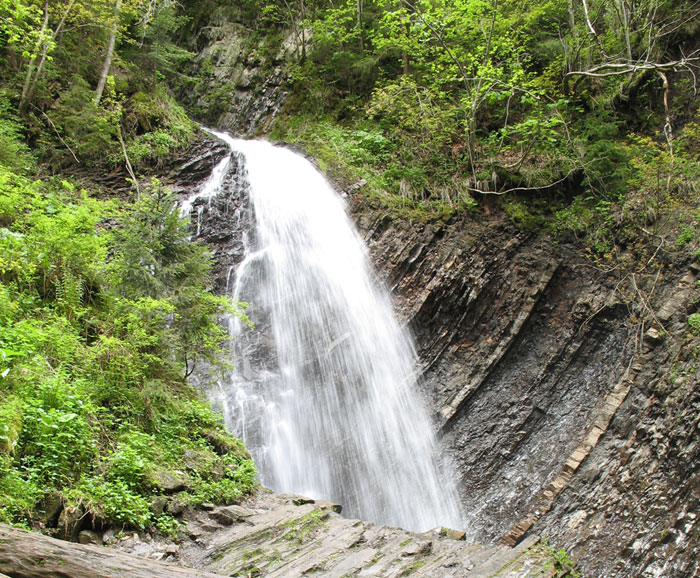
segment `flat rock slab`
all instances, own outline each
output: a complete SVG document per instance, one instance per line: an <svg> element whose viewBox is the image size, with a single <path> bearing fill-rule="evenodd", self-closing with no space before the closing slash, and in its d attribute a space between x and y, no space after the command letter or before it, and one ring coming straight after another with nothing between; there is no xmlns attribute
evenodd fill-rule
<svg viewBox="0 0 700 578"><path fill-rule="evenodd" d="M446 536L440 529L419 533L343 518L325 503L306 499L300 501L299 496L262 493L240 506L248 515L197 543L184 544L180 553L180 563L220 575L280 578L319 576L340 578L350 576L388 578L404 576L429 577L511 578L538 575L536 569L544 569L546 554L536 547L537 539L526 540L516 548L472 544ZM215 510L206 515L217 515Z"/></svg>

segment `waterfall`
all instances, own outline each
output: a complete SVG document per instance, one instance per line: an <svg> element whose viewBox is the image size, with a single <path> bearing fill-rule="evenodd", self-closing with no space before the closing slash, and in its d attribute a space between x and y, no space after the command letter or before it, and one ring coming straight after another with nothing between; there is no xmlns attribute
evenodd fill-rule
<svg viewBox="0 0 700 578"><path fill-rule="evenodd" d="M371 271L367 250L345 211L344 203L306 158L267 142L238 140L211 130L240 154L249 185L249 197L256 227L246 237L246 256L231 276L231 297L251 303L249 313L257 328L250 332L235 319L231 322L233 371L211 394L222 409L229 428L243 438L257 464L261 483L275 491L296 493L341 503L346 516L419 531L439 526L462 526L453 478L440 463L433 427L418 392L415 373L416 354L411 339L395 319L388 293ZM212 179L224 177L220 174L208 181L205 196L218 187Z"/></svg>

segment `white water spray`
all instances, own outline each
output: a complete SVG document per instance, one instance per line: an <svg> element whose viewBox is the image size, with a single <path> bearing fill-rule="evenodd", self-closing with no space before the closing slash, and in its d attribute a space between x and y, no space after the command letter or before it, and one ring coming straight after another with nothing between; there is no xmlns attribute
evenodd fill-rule
<svg viewBox="0 0 700 578"><path fill-rule="evenodd" d="M244 439L258 465L261 483L276 491L298 493L341 503L347 516L419 531L439 526L462 526L453 477L439 470L436 441L426 411L419 399L414 371L415 353L411 340L395 320L388 294L371 273L367 251L346 214L341 199L307 160L287 149L259 141L236 140L213 131L243 155L256 228L246 256L234 275L233 298L250 302L250 315L258 327L254 332L242 331L236 322L232 324L235 371L217 394L230 428Z"/></svg>

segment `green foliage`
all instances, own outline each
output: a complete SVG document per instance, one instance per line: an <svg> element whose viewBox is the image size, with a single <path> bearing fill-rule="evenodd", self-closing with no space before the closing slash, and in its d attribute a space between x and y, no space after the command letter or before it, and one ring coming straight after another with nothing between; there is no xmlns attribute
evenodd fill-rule
<svg viewBox="0 0 700 578"><path fill-rule="evenodd" d="M576 569L576 565L567 552L562 549L556 550L548 543L547 539L543 537L537 547L548 559L543 568L551 568L551 575L558 578L570 577L571 578L581 578L581 573Z"/></svg>
<svg viewBox="0 0 700 578"><path fill-rule="evenodd" d="M13 455L22 430L23 414L23 405L21 400L17 397L11 397L0 409L0 459L6 458ZM7 355L3 349L2 354L3 361L6 361ZM0 375L8 370L5 367Z"/></svg>
<svg viewBox="0 0 700 578"><path fill-rule="evenodd" d="M225 298L214 297L205 285L212 258L204 246L190 240L186 222L179 217L173 195L155 179L149 189L143 192L114 233L117 250L110 267L113 283L122 298L116 306L122 315L115 321L115 327L137 337L138 350L146 354L154 346L167 351L175 363L185 366L185 375L189 374L200 356L213 360L227 337L225 331L216 320L217 313L241 311L233 308ZM172 315L178 323L169 324L165 321ZM168 364L165 359L159 359L160 366Z"/></svg>
<svg viewBox="0 0 700 578"><path fill-rule="evenodd" d="M561 549L552 553L553 560L552 565L555 571L554 576L561 577L567 576L571 578L580 578L582 574L575 569L575 565L565 550Z"/></svg>
<svg viewBox="0 0 700 578"><path fill-rule="evenodd" d="M700 314L694 313L689 316L687 321L690 329L691 333L695 335L700 335Z"/></svg>
<svg viewBox="0 0 700 578"><path fill-rule="evenodd" d="M5 45L14 47L23 54L27 54L32 45L36 43L39 37L39 27L41 15L41 10L37 5L15 0L0 0L0 37Z"/></svg>
<svg viewBox="0 0 700 578"><path fill-rule="evenodd" d="M511 193L519 198L507 207L521 223L525 214L538 214L540 200L553 206L544 213L558 211L577 196L617 203L632 189L654 195L646 207L651 213L670 194L691 194L698 181L697 119L690 118L698 104L688 95L697 70L696 62L671 79L671 120L679 125L692 120L685 128L663 127L666 117L658 75L642 73L631 64L634 60L665 59L676 49L662 30L673 21L682 37L697 35L682 24L700 15L697 6L638 4L634 18L605 3L591 8L597 33L592 34L582 5L559 1L512 3L452 1L368 2L320 3L306 13L299 13L313 32L307 59L301 58L292 71L291 94L286 111L277 121L275 139L301 143L333 177L345 183L364 173L369 194L396 210L442 206L453 212L470 209L484 192ZM389 145L388 156L362 159L355 148L344 144L333 131L343 132L345 141L358 131L378 132ZM598 238L596 252L609 253L610 243ZM315 142L314 130L323 133L326 143ZM585 229L591 224L569 213ZM673 128L673 139L667 140L667 128Z"/></svg>
<svg viewBox="0 0 700 578"><path fill-rule="evenodd" d="M127 147L127 151L130 161L136 165L151 164L158 164L164 161L172 151L182 148L189 143L195 132L195 125L187 116L182 108L172 98L167 92L164 85L160 84L147 93L142 91L136 93L128 100L124 108L123 120L128 126L132 127L130 132L135 135Z"/></svg>
<svg viewBox="0 0 700 578"><path fill-rule="evenodd" d="M188 503L197 505L208 502L223 503L233 503L252 491L256 488L256 471L252 461L246 460L233 468L227 468L224 477L219 479L195 477L188 494L182 498Z"/></svg>
<svg viewBox="0 0 700 578"><path fill-rule="evenodd" d="M0 90L0 164L14 169L20 171L24 171L33 166L34 162L32 158L24 136L25 128L16 114L5 90Z"/></svg>
<svg viewBox="0 0 700 578"><path fill-rule="evenodd" d="M107 156L116 156L119 152L119 111L112 107L108 109L103 106L96 106L92 88L85 79L75 74L67 88L59 94L58 99L52 111L53 121L60 129L65 146L56 146L52 133L47 133L43 136L45 140L46 156L55 161L69 163L72 159L72 154L76 155L78 159L93 165L99 164Z"/></svg>
<svg viewBox="0 0 700 578"><path fill-rule="evenodd" d="M679 235L677 236L675 244L677 249L681 249L689 243L693 241L695 237L695 230L690 227L686 226L681 228Z"/></svg>
<svg viewBox="0 0 700 578"><path fill-rule="evenodd" d="M68 502L82 507L97 518L119 522L126 525L142 529L149 525L151 521L151 514L149 501L133 489L122 479L106 480L100 477L83 477L78 486L67 494Z"/></svg>
<svg viewBox="0 0 700 578"><path fill-rule="evenodd" d="M148 84L148 81L159 80L166 76L171 78L181 76L183 70L192 59L195 54L177 45L174 40L177 36L178 30L188 24L188 18L180 13L176 4L165 3L157 6L150 19L142 18L134 28L135 35L125 43L124 57L135 63L144 77L144 84ZM163 84L156 85L156 91L163 90Z"/></svg>
<svg viewBox="0 0 700 578"><path fill-rule="evenodd" d="M225 432L219 418L182 379L198 356L214 360L225 336L217 318L222 311L235 313L237 309L208 293L209 258L206 249L187 240L187 226L174 209L172 196L156 182L136 203L118 209L113 203L95 201L66 181L32 182L0 166L0 462L0 521L28 525L43 497L57 492L68 506L81 506L95 519L141 528L157 523L173 533L178 524L153 518L150 501L165 490L153 482L153 473L188 466L183 501L235 501L255 488L255 468L241 444ZM108 235L101 224L106 215L115 219L118 228Z"/></svg>
<svg viewBox="0 0 700 578"><path fill-rule="evenodd" d="M290 118L287 124L280 124L272 137L302 146L314 157L321 169L329 174L343 186L348 186L360 180L366 181L364 193L383 205L417 219L445 218L459 209L470 210L475 206L475 202L465 189L463 183L436 173L435 164L429 163L422 165L401 162L403 153L381 128L370 124L345 127L327 118L299 117ZM434 190L430 190L429 184L434 185Z"/></svg>
<svg viewBox="0 0 700 578"><path fill-rule="evenodd" d="M163 514L156 519L155 525L161 535L171 538L177 539L184 528L184 525L174 517L167 514Z"/></svg>
<svg viewBox="0 0 700 578"><path fill-rule="evenodd" d="M168 93L163 79L181 75L192 54L174 44L175 30L187 23L175 3L122 2L120 12L115 16L113 2L94 2L48 3L46 15L42 5L28 0L0 3L0 119L0 161L7 166L20 167L27 164L26 147L17 135L29 137L37 147L39 160L61 167L78 165L109 168L127 163L120 140L126 145L127 155L132 155L131 163L137 172L147 172L164 161L172 151L188 144L194 132L194 126ZM97 105L95 101L96 78L100 76L102 61L94 55L106 53L105 43L116 16L117 20L117 41L104 92ZM7 100L17 101L19 96L20 119L8 108Z"/></svg>

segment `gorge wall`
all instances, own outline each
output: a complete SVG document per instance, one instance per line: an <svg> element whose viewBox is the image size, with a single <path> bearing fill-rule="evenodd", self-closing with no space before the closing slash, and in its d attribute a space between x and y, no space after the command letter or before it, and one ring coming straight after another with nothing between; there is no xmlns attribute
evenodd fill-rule
<svg viewBox="0 0 700 578"><path fill-rule="evenodd" d="M398 313L414 334L420 354L423 390L431 405L444 449L460 471L460 491L469 519L467 533L472 540L513 545L532 535L544 534L553 546L566 549L587 576L691 576L698 572L698 522L696 513L700 490L696 477L700 399L694 386L697 381L697 340L689 333L686 319L698 300L697 269L672 251L659 251L657 266L641 271L603 270L584 257L578 243L520 230L498 212L447 222L416 222L390 216L371 206L355 191L348 202L381 277L393 292ZM201 203L202 238L217 248L218 287L225 290L229 267L241 258L240 230L230 230L231 219L246 202L237 168L218 197Z"/></svg>
<svg viewBox="0 0 700 578"><path fill-rule="evenodd" d="M468 530L476 540L518 542L529 530L547 535L552 543L569 551L587 576L693 576L698 572L696 511L700 488L693 472L697 453L698 401L697 340L691 339L686 321L697 300L697 269L665 252L657 269L625 274L617 266L603 271L584 258L577 243L557 243L547 236L522 232L500 217L445 224L415 224L375 214L358 199L353 206L376 265L393 290L400 313L413 330L419 349L426 393L432 401L445 449L459 465L463 501L470 519Z"/></svg>

